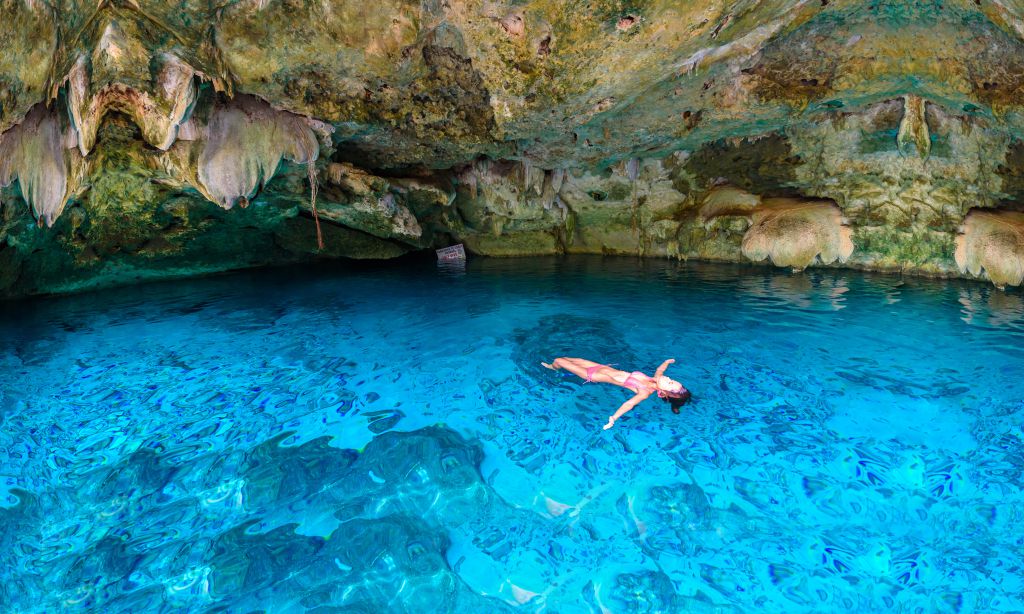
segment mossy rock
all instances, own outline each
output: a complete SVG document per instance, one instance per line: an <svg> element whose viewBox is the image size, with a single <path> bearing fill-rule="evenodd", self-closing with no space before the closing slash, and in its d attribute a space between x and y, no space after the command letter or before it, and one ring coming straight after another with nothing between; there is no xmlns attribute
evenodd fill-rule
<svg viewBox="0 0 1024 614"><path fill-rule="evenodd" d="M275 233L276 243L284 249L297 254L305 254L336 258L369 259L390 259L406 254L411 250L388 240L378 238L362 232L322 221L320 225L324 245L323 249L318 249L316 224L310 217L300 216L286 221Z"/></svg>

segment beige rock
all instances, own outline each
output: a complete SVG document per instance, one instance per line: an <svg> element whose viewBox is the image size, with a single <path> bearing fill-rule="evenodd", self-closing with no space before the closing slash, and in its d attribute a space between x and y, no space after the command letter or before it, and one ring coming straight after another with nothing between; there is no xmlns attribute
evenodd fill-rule
<svg viewBox="0 0 1024 614"><path fill-rule="evenodd" d="M75 218L48 236L20 222L25 209L5 207L4 242L25 246L17 265L38 271L64 260L88 267L98 253L125 259L115 265L131 271L134 243L160 247L188 219L195 243L250 245L236 238L254 227L247 216L294 218L287 232L266 230L261 239L288 236L268 258L304 256L317 192L327 237L364 246L367 254L389 255L458 237L481 253L607 253L739 261L748 257L799 268L819 262L844 262L847 266L941 275L983 273L1008 284L1014 280L1012 233L971 210L1012 209L1024 201L1024 21L1015 3L956 0L941 3L785 0L612 3L465 1L252 0L221 2L0 0L0 128L0 180L5 204L24 197L41 223L53 224L69 201L77 201ZM140 241L82 245L85 230L110 237L124 230ZM228 210L259 195L260 208L211 215L204 198ZM953 260L953 244L962 223L961 259ZM321 256L358 253L333 244ZM804 195L784 205L770 197ZM165 225L171 200L175 223ZM168 263L187 271L192 262Z"/></svg>
<svg viewBox="0 0 1024 614"><path fill-rule="evenodd" d="M957 236L956 243L955 260L961 272L968 273L977 276L985 275L1000 289L1008 285L1019 286L1024 280L1024 213L1013 211L996 211L975 209L970 211L964 221L962 234Z"/></svg>
<svg viewBox="0 0 1024 614"><path fill-rule="evenodd" d="M55 113L40 104L32 109L23 122L0 135L0 187L5 187L18 179L23 197L31 207L40 224L51 226L64 209L68 199L75 192L81 179L82 162L66 146L68 140L62 132L59 120Z"/></svg>
<svg viewBox="0 0 1024 614"><path fill-rule="evenodd" d="M162 150L168 149L177 138L180 125L185 121L196 100L197 92L194 69L170 53L152 60L146 54L137 59L148 67L151 63L157 66L151 91L136 88L122 81L101 79L94 88L93 67L85 56L81 57L67 77L68 105L73 124L78 134L78 145L83 156L88 154L94 146L98 127L107 112L114 110L128 113L141 129L143 137L148 143ZM102 53L94 61L105 60L118 49L115 42L107 41L106 47L98 48Z"/></svg>
<svg viewBox="0 0 1024 614"><path fill-rule="evenodd" d="M699 213L700 218L706 224L715 218L726 216L749 216L754 209L761 205L762 201L761 197L736 187L728 185L712 187L703 200Z"/></svg>
<svg viewBox="0 0 1024 614"><path fill-rule="evenodd" d="M275 110L253 97L240 95L229 103L215 108L206 129L198 162L198 187L207 198L226 209L230 209L240 201L248 201L275 173L282 159L301 164L314 164L319 154L319 145L316 133L305 118L289 113Z"/></svg>
<svg viewBox="0 0 1024 614"><path fill-rule="evenodd" d="M801 270L818 260L826 265L837 261L846 263L854 249L851 229L843 224L840 210L834 203L827 201L784 199L767 199L759 208L752 212L752 225L743 237L742 254L755 262L769 258L775 266L788 267Z"/></svg>

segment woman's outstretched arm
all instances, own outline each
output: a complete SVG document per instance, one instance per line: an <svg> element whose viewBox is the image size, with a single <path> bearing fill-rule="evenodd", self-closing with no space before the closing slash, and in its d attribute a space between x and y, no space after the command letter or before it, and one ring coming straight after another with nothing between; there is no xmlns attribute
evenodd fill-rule
<svg viewBox="0 0 1024 614"><path fill-rule="evenodd" d="M654 376L656 380L662 376L663 376L669 365L673 364L675 361L675 359L666 359L658 368Z"/></svg>
<svg viewBox="0 0 1024 614"><path fill-rule="evenodd" d="M635 406L647 398L651 394L645 391L634 396L621 405L615 413L611 416L609 416L609 421L603 428L606 430L612 427L617 419L635 408Z"/></svg>

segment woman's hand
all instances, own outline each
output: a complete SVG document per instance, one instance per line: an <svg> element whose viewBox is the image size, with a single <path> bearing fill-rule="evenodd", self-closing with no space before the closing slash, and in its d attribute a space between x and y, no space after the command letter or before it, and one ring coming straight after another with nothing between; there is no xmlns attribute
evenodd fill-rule
<svg viewBox="0 0 1024 614"><path fill-rule="evenodd" d="M670 365L674 363L676 359L666 359L657 369L654 378L656 380L663 376L664 373Z"/></svg>
<svg viewBox="0 0 1024 614"><path fill-rule="evenodd" d="M604 426L604 430L610 429L619 418L630 411L639 403L648 397L651 393L646 391L638 393L622 404L614 414L610 416L608 423Z"/></svg>

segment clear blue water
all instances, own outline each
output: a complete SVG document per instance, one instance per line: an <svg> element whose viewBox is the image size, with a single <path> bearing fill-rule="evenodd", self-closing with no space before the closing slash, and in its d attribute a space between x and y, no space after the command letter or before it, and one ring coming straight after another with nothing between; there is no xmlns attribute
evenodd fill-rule
<svg viewBox="0 0 1024 614"><path fill-rule="evenodd" d="M974 283L907 280L828 270L795 275L767 269L599 259L471 261L465 270L439 269L432 263L252 273L0 305L0 612L268 611L273 612L647 612L1024 611L1024 298ZM672 371L697 397L679 416L651 399L606 432L600 427L629 393L546 371L538 361L561 355L581 356L650 372L664 357L678 359Z"/></svg>

